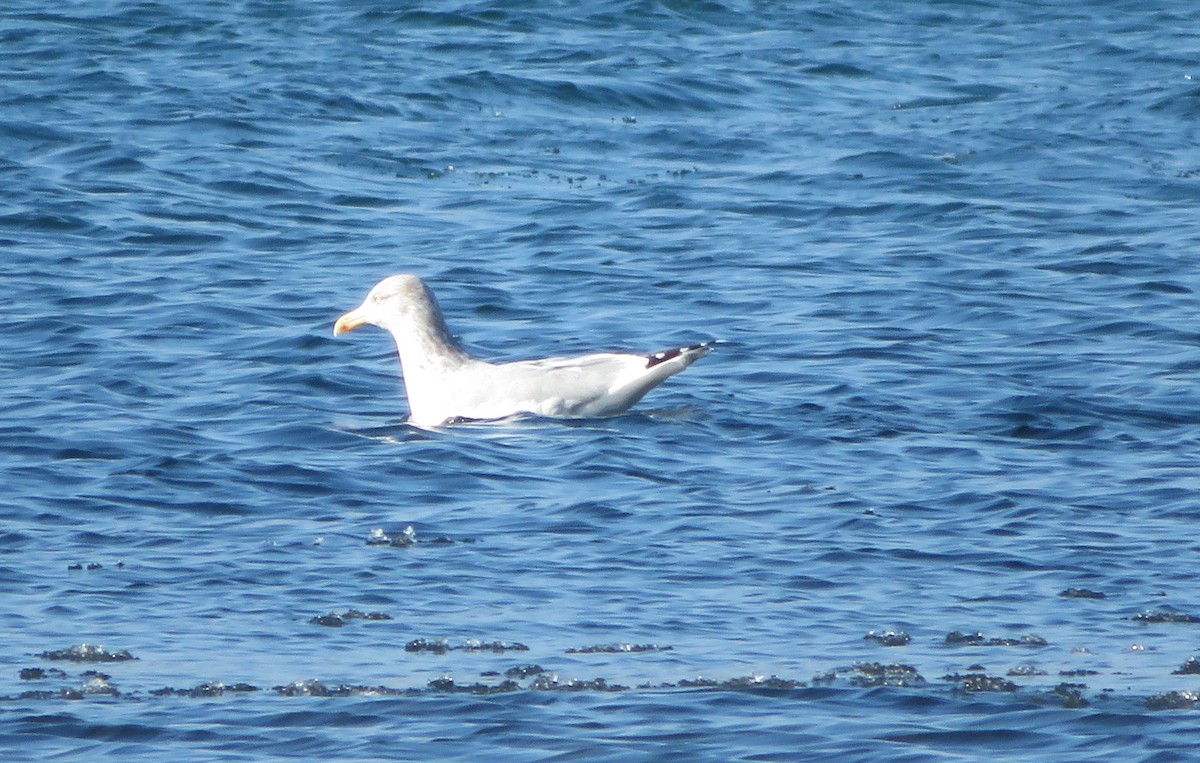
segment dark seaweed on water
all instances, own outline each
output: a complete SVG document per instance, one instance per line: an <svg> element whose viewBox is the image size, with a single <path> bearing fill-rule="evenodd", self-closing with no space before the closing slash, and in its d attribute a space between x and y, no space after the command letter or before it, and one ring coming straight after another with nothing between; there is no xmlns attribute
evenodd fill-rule
<svg viewBox="0 0 1200 763"><path fill-rule="evenodd" d="M329 613L311 618L309 623L330 627L342 627L347 621L359 619L370 621L385 621L394 619L388 614L377 612L363 612L353 608L341 613Z"/></svg>
<svg viewBox="0 0 1200 763"><path fill-rule="evenodd" d="M907 633L900 631L885 630L879 632L871 631L862 638L867 641L873 642L886 647L896 647L908 645L911 641L911 637Z"/></svg>
<svg viewBox="0 0 1200 763"><path fill-rule="evenodd" d="M1066 598L1099 599L1106 599L1105 593L1083 588L1072 587L1065 589L1059 593L1059 596Z"/></svg>
<svg viewBox="0 0 1200 763"><path fill-rule="evenodd" d="M99 663L120 662L137 659L128 650L110 651L99 645L80 644L65 649L44 651L37 655L43 659L49 660L79 662L95 662Z"/></svg>
<svg viewBox="0 0 1200 763"><path fill-rule="evenodd" d="M1045 646L1049 643L1043 638L1034 634L1025 635L1018 638L998 637L987 638L978 632L966 634L956 631L952 631L945 636L945 644L952 646L983 646L987 647L1006 646Z"/></svg>
<svg viewBox="0 0 1200 763"><path fill-rule="evenodd" d="M444 654L451 651L480 652L488 652L501 653L509 651L529 651L529 647L519 642L487 641L472 639L452 646L447 639L429 640L419 638L408 641L404 646L406 652L429 652L435 654Z"/></svg>
<svg viewBox="0 0 1200 763"><path fill-rule="evenodd" d="M571 647L565 650L567 654L609 654L655 652L670 651L674 648L670 646L660 646L656 644L641 644L618 643L614 644L603 644L580 647Z"/></svg>
<svg viewBox="0 0 1200 763"><path fill-rule="evenodd" d="M1191 614L1163 611L1147 611L1149 612L1140 613L1131 618L1135 621L1148 624L1167 623L1200 623L1200 617Z"/></svg>

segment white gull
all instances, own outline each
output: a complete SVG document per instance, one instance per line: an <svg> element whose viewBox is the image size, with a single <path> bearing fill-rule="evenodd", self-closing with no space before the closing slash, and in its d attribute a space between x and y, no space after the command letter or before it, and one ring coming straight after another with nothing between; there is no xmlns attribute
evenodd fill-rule
<svg viewBox="0 0 1200 763"><path fill-rule="evenodd" d="M647 354L599 353L573 357L492 363L471 357L451 335L432 292L417 276L404 274L388 277L373 287L361 305L338 318L333 327L335 336L367 323L389 330L397 345L410 411L410 422L422 426L435 426L459 420L496 420L522 414L561 418L584 418L610 416L624 412L665 379L681 371L713 349L709 341Z"/></svg>

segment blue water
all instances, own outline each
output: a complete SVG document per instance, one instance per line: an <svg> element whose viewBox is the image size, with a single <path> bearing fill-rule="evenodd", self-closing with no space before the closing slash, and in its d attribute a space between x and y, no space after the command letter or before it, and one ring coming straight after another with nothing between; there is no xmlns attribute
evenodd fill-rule
<svg viewBox="0 0 1200 763"><path fill-rule="evenodd" d="M675 2L463 4L29 2L0 10L0 542L0 748L15 759L652 760L1016 760L1185 760L1197 744L1200 512L1200 328L1200 7L1193 3L813 3ZM511 359L613 348L647 351L714 336L726 343L620 418L566 423L534 420L432 431L410 428L391 340L375 329L333 339L332 322L385 274L425 276L464 343L482 356ZM374 530L395 538L412 526L414 546L368 545Z"/></svg>

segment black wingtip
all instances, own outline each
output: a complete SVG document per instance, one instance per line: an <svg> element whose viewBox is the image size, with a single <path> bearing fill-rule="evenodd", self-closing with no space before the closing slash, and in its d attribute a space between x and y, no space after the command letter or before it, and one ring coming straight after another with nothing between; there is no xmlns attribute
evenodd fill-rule
<svg viewBox="0 0 1200 763"><path fill-rule="evenodd" d="M685 354L694 354L698 357L711 351L717 341L704 341L694 344L670 349L652 353L647 356L647 368L651 368L659 364L670 360Z"/></svg>

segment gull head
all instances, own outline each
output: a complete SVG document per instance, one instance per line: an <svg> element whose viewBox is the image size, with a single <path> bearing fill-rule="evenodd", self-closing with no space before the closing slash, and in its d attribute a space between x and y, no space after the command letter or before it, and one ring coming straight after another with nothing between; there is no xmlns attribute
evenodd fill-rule
<svg viewBox="0 0 1200 763"><path fill-rule="evenodd" d="M419 277L407 273L386 278L373 287L361 305L338 318L334 325L334 336L339 335L365 324L375 325L389 330L401 320L428 320L431 316L440 314L430 291Z"/></svg>

